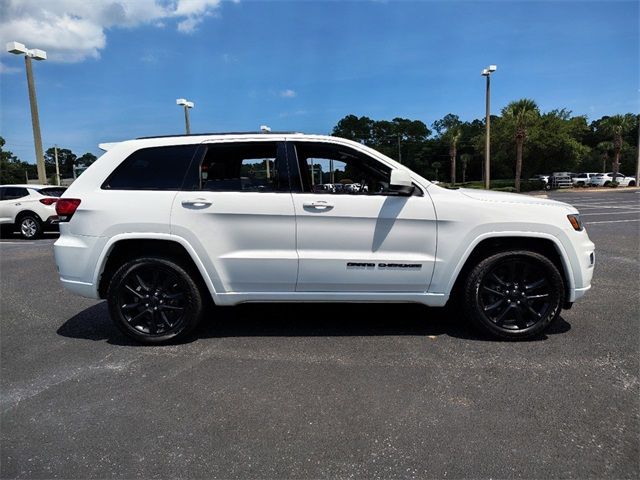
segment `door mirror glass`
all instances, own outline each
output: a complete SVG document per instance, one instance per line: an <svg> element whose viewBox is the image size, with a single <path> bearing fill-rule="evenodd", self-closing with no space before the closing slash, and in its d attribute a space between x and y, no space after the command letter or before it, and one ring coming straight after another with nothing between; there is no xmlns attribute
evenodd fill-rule
<svg viewBox="0 0 640 480"><path fill-rule="evenodd" d="M404 170L392 169L390 177L390 185L389 190L399 195L412 195L415 187L413 185L409 173Z"/></svg>

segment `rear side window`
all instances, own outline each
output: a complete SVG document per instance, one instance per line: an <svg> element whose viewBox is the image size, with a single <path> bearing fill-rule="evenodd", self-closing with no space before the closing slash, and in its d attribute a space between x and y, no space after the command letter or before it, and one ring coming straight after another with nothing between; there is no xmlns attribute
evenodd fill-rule
<svg viewBox="0 0 640 480"><path fill-rule="evenodd" d="M178 146L155 147L140 149L133 153L119 165L103 185L102 189L125 190L179 190L198 145L180 145Z"/></svg>
<svg viewBox="0 0 640 480"><path fill-rule="evenodd" d="M44 196L55 197L59 197L64 193L66 189L64 188L53 187L51 188L45 188L38 190L38 193Z"/></svg>

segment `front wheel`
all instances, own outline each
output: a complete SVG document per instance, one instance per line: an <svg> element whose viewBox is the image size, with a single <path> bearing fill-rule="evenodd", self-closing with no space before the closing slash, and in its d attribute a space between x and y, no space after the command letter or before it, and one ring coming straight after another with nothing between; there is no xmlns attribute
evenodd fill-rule
<svg viewBox="0 0 640 480"><path fill-rule="evenodd" d="M477 326L497 337L514 340L530 338L540 334L559 316L564 298L564 284L560 273L554 264L546 257L534 252L524 250L500 252L481 261L475 266L466 280L464 289L466 314Z"/></svg>
<svg viewBox="0 0 640 480"><path fill-rule="evenodd" d="M110 282L107 294L110 316L120 330L128 336L141 343L158 344L177 340L186 336L194 329L201 319L203 311L203 301L200 289L189 272L173 260L157 257L146 257L129 261L120 267L113 276Z"/></svg>

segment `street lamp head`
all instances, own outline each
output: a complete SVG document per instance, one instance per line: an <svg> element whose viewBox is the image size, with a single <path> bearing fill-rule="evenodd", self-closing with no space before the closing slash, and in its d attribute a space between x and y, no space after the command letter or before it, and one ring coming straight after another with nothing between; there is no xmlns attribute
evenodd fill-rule
<svg viewBox="0 0 640 480"><path fill-rule="evenodd" d="M481 75L484 76L488 76L490 75L490 71L486 68L482 70Z"/></svg>
<svg viewBox="0 0 640 480"><path fill-rule="evenodd" d="M28 51L28 55L35 60L42 61L40 60L45 60L47 59L47 55L45 51L38 49L32 49Z"/></svg>
<svg viewBox="0 0 640 480"><path fill-rule="evenodd" d="M261 132L263 133L267 133L271 132L271 128L265 125L261 125L260 128Z"/></svg>
<svg viewBox="0 0 640 480"><path fill-rule="evenodd" d="M9 42L6 44L6 48L9 53L16 54L20 54L24 55L27 54L28 50L25 46L25 45L18 42L12 41L14 42Z"/></svg>
<svg viewBox="0 0 640 480"><path fill-rule="evenodd" d="M194 102L188 101L184 104L187 108L193 108L194 106Z"/></svg>
<svg viewBox="0 0 640 480"><path fill-rule="evenodd" d="M491 73L496 71L497 69L497 65L490 65L488 68L489 72L491 72Z"/></svg>
<svg viewBox="0 0 640 480"><path fill-rule="evenodd" d="M183 98L179 98L181 99L176 99L176 104L179 105L185 105L187 102L187 100Z"/></svg>

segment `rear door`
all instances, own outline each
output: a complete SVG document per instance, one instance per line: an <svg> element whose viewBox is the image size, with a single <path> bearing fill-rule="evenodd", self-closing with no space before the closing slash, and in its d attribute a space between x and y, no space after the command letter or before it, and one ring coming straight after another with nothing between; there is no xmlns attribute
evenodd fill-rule
<svg viewBox="0 0 640 480"><path fill-rule="evenodd" d="M238 141L220 141L203 144L193 163L183 190L175 198L172 210L171 233L185 238L197 251L212 279L218 293L243 292L294 292L297 274L298 260L295 245L295 218L283 143L270 136L268 140Z"/></svg>
<svg viewBox="0 0 640 480"><path fill-rule="evenodd" d="M15 187L7 186L2 188L0 204L0 222L5 223L13 223L17 214L24 209L23 202L28 199L29 193L28 189L23 187Z"/></svg>
<svg viewBox="0 0 640 480"><path fill-rule="evenodd" d="M436 245L436 216L431 198L417 186L414 196L397 196L388 190L391 168L378 160L352 148L324 142L298 141L289 143L288 155L294 159L291 169L299 168L301 187L293 193L297 222L296 234L299 265L297 291L306 292L427 292L434 266Z"/></svg>

